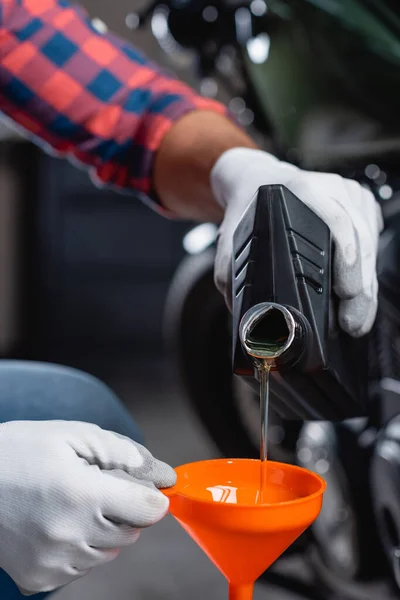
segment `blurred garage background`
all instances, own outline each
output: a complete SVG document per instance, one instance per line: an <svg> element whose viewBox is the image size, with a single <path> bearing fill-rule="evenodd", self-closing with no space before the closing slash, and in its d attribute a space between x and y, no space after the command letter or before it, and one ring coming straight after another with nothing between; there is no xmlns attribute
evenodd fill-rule
<svg viewBox="0 0 400 600"><path fill-rule="evenodd" d="M85 370L104 380L118 393L142 429L149 449L172 465L219 455L222 445L216 446L185 395L165 343L165 306L172 278L185 255L183 240L195 224L169 221L158 216L137 199L95 188L85 172L45 154L0 121L0 356L56 362ZM287 150L287 158L313 168L330 168L367 182L386 206L387 214L399 215L400 180L397 174L400 138L389 110L378 115L369 106L386 84L392 89L392 74L388 78L380 63L364 62L364 50L355 58L357 82L339 77L340 86L326 86L323 60L314 52L312 69L308 63L302 72L286 44L288 39L304 44L297 31L277 43L277 51L268 75L279 82L289 63L291 83L286 87L286 79L272 101L265 92L263 65L269 53L269 36L257 38L253 48L254 113L245 106L234 71L228 70L229 56L225 56L225 66L238 91L217 88L211 79L197 80L193 58L185 54L172 64L158 45L149 27L134 31L135 16L126 16L146 6L136 0L81 0L92 16L104 23L205 94L215 95L228 102L263 146L267 142L252 128L258 115L256 97L259 93L288 137L280 140ZM226 585L221 575L171 517L142 534L141 543L121 553L117 561L56 593L56 600L170 600L226 597ZM309 554L301 558L302 550L276 566L268 580L256 586L255 600L270 598L282 600L344 600L344 593L327 591L330 587L341 590L342 577L357 578L360 572L376 577L369 563L379 561L367 550L363 535L354 534L351 527L335 538L339 544L332 545L329 531L325 530L325 556L309 565ZM254 395L233 389L229 364L220 380L217 367L208 373L210 398L194 383L201 414L216 431L224 429L223 452L248 455L256 448L258 416ZM387 587L357 582L357 591L346 591L348 599L396 598ZM383 78L370 89L370 78L361 67L365 63ZM280 445L282 430L272 422L269 441ZM253 15L265 15L266 6L262 0L253 0ZM223 396L235 414L228 414L218 399ZM363 525L364 511L359 504L353 511ZM350 36L340 47L346 63ZM329 12L335 2L320 2L321 10ZM339 493L332 502L337 514L342 500ZM269 122L264 113L261 129L267 134ZM335 584L329 583L330 569L335 569ZM351 99L341 100L342 84ZM356 468L363 462L357 453ZM367 84L360 95L357 86Z"/></svg>

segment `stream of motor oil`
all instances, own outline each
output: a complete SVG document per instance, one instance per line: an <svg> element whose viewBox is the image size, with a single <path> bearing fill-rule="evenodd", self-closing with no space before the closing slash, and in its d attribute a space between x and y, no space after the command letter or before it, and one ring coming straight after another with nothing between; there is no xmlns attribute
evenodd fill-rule
<svg viewBox="0 0 400 600"><path fill-rule="evenodd" d="M260 397L260 419L261 423L260 440L260 459L261 463L260 468L260 484L259 503L266 502L267 480L268 439L268 427L269 405L269 389L270 365L268 361L264 360L259 365Z"/></svg>
<svg viewBox="0 0 400 600"><path fill-rule="evenodd" d="M247 343L252 348L253 356L257 356L259 350L264 359L256 358L255 364L259 374L260 392L260 422L261 426L260 435L260 488L258 498L259 503L267 502L267 493L268 489L267 480L268 438L269 395L270 370L275 357L288 338L285 336L274 341L264 339L248 338Z"/></svg>

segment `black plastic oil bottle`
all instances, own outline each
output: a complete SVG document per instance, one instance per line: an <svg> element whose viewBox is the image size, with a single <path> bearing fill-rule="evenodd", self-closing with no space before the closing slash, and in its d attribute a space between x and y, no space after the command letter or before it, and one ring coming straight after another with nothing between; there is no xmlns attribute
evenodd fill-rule
<svg viewBox="0 0 400 600"><path fill-rule="evenodd" d="M271 405L283 418L307 420L317 419L337 421L366 415L367 402L368 336L358 339L353 338L342 331L337 324L337 300L332 290L331 271L333 248L330 231L322 220L283 185L262 186L244 214L234 234L233 279L233 368L236 375L248 378L249 382L258 388L257 373L252 359L244 348L242 335L243 323L249 321L249 315L257 315L251 319L254 343L287 339L287 349L272 366L270 383Z"/></svg>

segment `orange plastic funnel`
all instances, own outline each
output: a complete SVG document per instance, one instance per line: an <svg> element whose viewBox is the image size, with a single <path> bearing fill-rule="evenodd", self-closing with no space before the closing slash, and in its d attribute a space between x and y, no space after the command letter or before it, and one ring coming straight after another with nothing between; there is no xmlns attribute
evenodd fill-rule
<svg viewBox="0 0 400 600"><path fill-rule="evenodd" d="M295 540L317 517L321 509L325 482L317 475L300 467L268 461L264 466L266 483L261 504L259 496L261 464L259 460L245 459L216 459L187 464L177 468L177 483L173 488L162 490L170 499L170 512L224 575L229 583L229 600L251 600L255 581Z"/></svg>

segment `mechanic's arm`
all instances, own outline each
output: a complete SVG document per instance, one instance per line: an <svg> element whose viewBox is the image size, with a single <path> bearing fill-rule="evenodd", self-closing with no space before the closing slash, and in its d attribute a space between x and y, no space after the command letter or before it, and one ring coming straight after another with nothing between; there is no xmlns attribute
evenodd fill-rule
<svg viewBox="0 0 400 600"><path fill-rule="evenodd" d="M213 112L210 116L227 113L227 109L219 103L201 97L188 87L170 76L126 42L111 33L102 34L95 28L84 10L64 0L0 0L0 110L33 136L37 142L63 156L72 157L87 166L98 181L118 187L138 190L158 202L153 185L154 158L165 135L181 117L196 110ZM211 207L198 211L196 190L193 190L194 214L203 219L218 212L215 203L208 198ZM186 206L176 206L167 184L164 195L161 184L161 197L167 207L170 196L175 209L184 216L191 212ZM237 132L242 143L248 139L236 126L228 125ZM164 183L165 171L160 157L160 177Z"/></svg>

